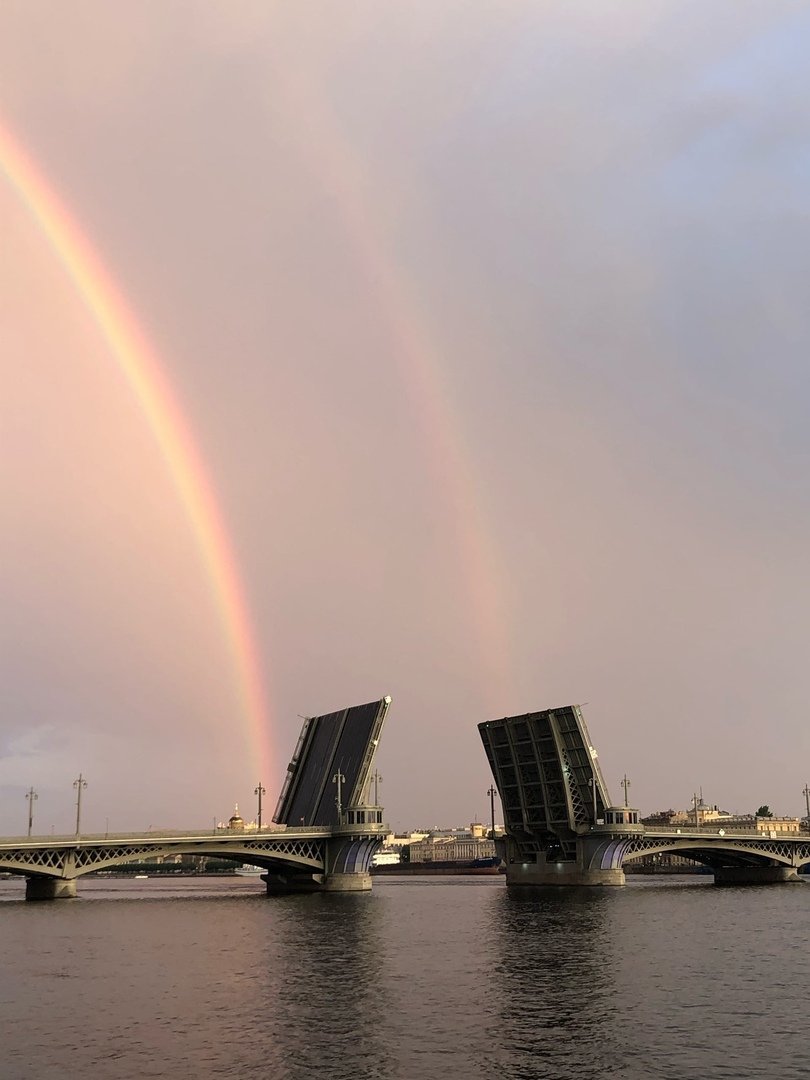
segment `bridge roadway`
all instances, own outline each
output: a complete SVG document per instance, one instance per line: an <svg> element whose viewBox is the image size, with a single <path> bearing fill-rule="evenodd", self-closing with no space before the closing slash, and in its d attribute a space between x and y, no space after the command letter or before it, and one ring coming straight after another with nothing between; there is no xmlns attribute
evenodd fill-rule
<svg viewBox="0 0 810 1080"><path fill-rule="evenodd" d="M368 870L372 855L389 829L386 824L367 824L324 827L266 827L260 831L218 830L214 833L169 831L95 835L0 838L0 871L26 877L26 900L76 897L76 879L91 873L153 858L180 855L206 856L263 867L268 894L307 891L358 891L370 888L371 880Z"/></svg>

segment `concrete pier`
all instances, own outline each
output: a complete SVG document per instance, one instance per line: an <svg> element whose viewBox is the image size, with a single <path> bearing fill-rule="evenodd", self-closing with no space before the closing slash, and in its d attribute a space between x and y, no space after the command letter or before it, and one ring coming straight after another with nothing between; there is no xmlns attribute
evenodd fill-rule
<svg viewBox="0 0 810 1080"><path fill-rule="evenodd" d="M275 896L300 893L310 893L323 891L323 874L317 873L295 873L269 872L260 876L266 884L266 891L268 896Z"/></svg>
<svg viewBox="0 0 810 1080"><path fill-rule="evenodd" d="M800 882L797 868L783 865L781 866L719 867L714 869L714 880L716 885L736 885L751 884L760 885L796 882Z"/></svg>
<svg viewBox="0 0 810 1080"><path fill-rule="evenodd" d="M26 878L26 900L38 901L43 900L70 899L76 898L77 894L76 879L68 879L32 876Z"/></svg>
<svg viewBox="0 0 810 1080"><path fill-rule="evenodd" d="M325 878L323 888L324 892L364 892L372 889L372 879L369 872L363 873L330 873Z"/></svg>
<svg viewBox="0 0 810 1080"><path fill-rule="evenodd" d="M537 863L514 863L506 866L506 882L508 887L529 887L548 886L571 887L594 886L622 886L626 883L623 869L586 869L577 862L541 862Z"/></svg>
<svg viewBox="0 0 810 1080"><path fill-rule="evenodd" d="M268 897L294 893L331 892L363 892L371 890L372 886L371 874L367 872L335 872L327 874L278 874L269 873L261 876L266 883Z"/></svg>

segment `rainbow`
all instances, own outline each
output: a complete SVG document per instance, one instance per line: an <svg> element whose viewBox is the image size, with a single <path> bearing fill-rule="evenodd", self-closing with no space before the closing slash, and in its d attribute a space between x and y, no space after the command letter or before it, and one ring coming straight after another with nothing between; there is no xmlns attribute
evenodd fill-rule
<svg viewBox="0 0 810 1080"><path fill-rule="evenodd" d="M387 324L392 346L391 355L421 425L428 465L448 534L453 539L478 658L474 673L484 706L498 716L516 696L516 680L505 600L508 593L506 577L487 523L473 457L443 375L441 345L422 310L412 277L401 271L385 237L385 209L374 199L378 188L367 175L358 156L340 130L325 94L316 92L297 68L274 68L275 89L287 98L287 114L307 121L288 132L315 177L332 197L349 244L367 281L369 297Z"/></svg>
<svg viewBox="0 0 810 1080"><path fill-rule="evenodd" d="M234 666L241 707L260 761L255 763L263 776L270 776L272 766L262 670L246 599L229 537L201 457L154 350L149 345L96 252L7 127L0 122L0 169L37 223L90 312L118 368L153 433L191 527L208 578Z"/></svg>

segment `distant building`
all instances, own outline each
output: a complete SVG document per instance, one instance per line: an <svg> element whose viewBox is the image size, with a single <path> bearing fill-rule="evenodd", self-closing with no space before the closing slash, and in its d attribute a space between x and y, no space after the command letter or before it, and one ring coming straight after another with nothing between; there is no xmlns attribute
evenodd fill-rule
<svg viewBox="0 0 810 1080"><path fill-rule="evenodd" d="M216 826L217 831L246 832L250 832L257 831L258 827L255 821L245 822L239 813L238 804L236 804L233 813L230 817L227 822L219 822Z"/></svg>
<svg viewBox="0 0 810 1080"><path fill-rule="evenodd" d="M425 863L470 862L480 859L492 859L497 855L494 841L486 837L487 828L476 821L467 830L434 831L407 846L406 859L412 863Z"/></svg>
<svg viewBox="0 0 810 1080"><path fill-rule="evenodd" d="M758 817L752 814L740 815L719 809L718 805L710 806L701 801L693 809L676 811L672 810L660 811L641 819L641 823L650 827L681 828L706 828L724 832L745 833L754 832L779 835L798 833L802 826L799 818L781 816L767 817Z"/></svg>
<svg viewBox="0 0 810 1080"><path fill-rule="evenodd" d="M400 852L404 848L417 841L423 840L428 834L426 831L412 831L412 832L400 834L392 833L387 835L383 842L383 849L393 851Z"/></svg>
<svg viewBox="0 0 810 1080"><path fill-rule="evenodd" d="M641 824L652 826L667 826L675 824L683 824L686 820L686 816L683 812L670 809L656 812L641 819Z"/></svg>

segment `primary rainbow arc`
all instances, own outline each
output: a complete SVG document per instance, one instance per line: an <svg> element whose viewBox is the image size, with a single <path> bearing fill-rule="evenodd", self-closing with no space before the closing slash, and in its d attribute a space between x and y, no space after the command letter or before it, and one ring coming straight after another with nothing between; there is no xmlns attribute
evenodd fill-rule
<svg viewBox="0 0 810 1080"><path fill-rule="evenodd" d="M0 123L0 169L36 221L94 319L119 370L129 386L157 442L194 535L211 588L233 660L242 706L254 745L263 760L259 763L266 776L271 766L266 750L269 736L262 669L244 591L229 537L203 462L186 421L163 374L156 352L148 343L98 255L7 127Z"/></svg>

